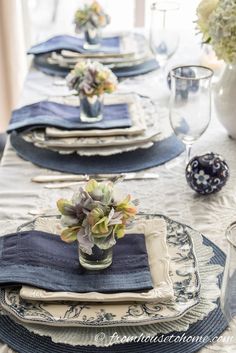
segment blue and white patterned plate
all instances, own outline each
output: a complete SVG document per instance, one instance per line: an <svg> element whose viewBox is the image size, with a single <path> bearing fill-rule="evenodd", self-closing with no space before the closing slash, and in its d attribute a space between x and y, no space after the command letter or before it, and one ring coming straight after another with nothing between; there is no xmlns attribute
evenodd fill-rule
<svg viewBox="0 0 236 353"><path fill-rule="evenodd" d="M200 302L200 280L198 271L197 260L195 254L191 237L192 229L175 221L163 216L167 224L167 242L169 254L171 259L170 264L170 275L173 283L174 299L167 303L137 303L125 304L83 303L63 302L59 303L39 302L29 302L20 298L19 294L20 288L10 288L1 290L0 302L3 308L23 322L36 323L57 326L99 327L106 326L125 326L151 324L175 320L179 318Z"/></svg>

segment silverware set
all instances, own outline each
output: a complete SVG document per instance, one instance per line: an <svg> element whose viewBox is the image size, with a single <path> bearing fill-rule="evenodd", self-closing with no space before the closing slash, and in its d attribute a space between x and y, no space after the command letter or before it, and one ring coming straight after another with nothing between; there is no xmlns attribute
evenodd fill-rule
<svg viewBox="0 0 236 353"><path fill-rule="evenodd" d="M158 173L139 173L133 172L135 173L108 174L79 175L73 174L57 174L37 175L31 179L32 182L37 183L44 184L44 187L48 189L57 189L71 187L78 185L81 183L88 181L93 178L99 181L109 180L115 183L122 181L139 180L153 180L158 179Z"/></svg>

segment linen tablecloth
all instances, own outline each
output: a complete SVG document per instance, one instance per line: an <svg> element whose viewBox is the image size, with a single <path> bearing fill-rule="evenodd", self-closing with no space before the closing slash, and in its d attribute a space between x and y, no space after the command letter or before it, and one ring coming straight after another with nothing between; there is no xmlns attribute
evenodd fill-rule
<svg viewBox="0 0 236 353"><path fill-rule="evenodd" d="M217 120L213 111L213 119L207 131L193 148L192 156L210 151L219 153L226 158L230 168L230 178L227 184L220 193L204 197L196 194L187 186L184 175L184 159L173 161L152 170L159 174L159 179L151 182L149 180L127 181L120 185L121 189L126 192L130 192L140 200L140 212L162 213L178 221L188 224L208 237L224 250L226 250L225 229L236 217L236 141L229 139L226 132ZM35 166L30 163L19 158L8 143L2 161L2 165L0 169L0 231L2 235L11 231L15 227L32 218L31 213L39 213L46 208L55 207L56 200L60 197L69 197L74 189L46 190L43 185L31 183L30 178L39 174L46 174L45 170ZM137 91L142 94L150 94L155 101L157 116L163 124L168 125L168 88L163 86L162 90L158 90L158 77L154 75L131 81L127 81L123 88L132 91ZM21 104L30 104L53 94L55 95L65 93L67 89L53 86L54 78L45 76L41 73L32 70L29 75L24 88ZM236 351L236 345L220 343L215 343L202 349L199 353L232 353ZM0 353L12 353L12 349L8 349L3 343L0 347ZM183 57L182 63L190 62L187 57ZM233 335L230 331L224 335Z"/></svg>

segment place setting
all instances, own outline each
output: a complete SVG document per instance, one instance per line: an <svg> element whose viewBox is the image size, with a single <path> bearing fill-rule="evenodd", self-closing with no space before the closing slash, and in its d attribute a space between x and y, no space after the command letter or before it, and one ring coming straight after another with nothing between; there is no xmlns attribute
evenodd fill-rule
<svg viewBox="0 0 236 353"><path fill-rule="evenodd" d="M117 90L118 84L116 76L106 67L99 62L78 62L66 78L69 89L74 93L64 99L59 97L25 106L14 111L8 129L12 145L21 157L32 162L37 165L50 169L70 173L82 174L113 173L123 173L139 171L161 164L183 152L183 145L172 132L166 133L162 131L161 126L156 116L155 107L150 99L143 99L135 93L121 93Z"/></svg>
<svg viewBox="0 0 236 353"><path fill-rule="evenodd" d="M119 78L126 77L130 77L147 73L156 70L159 66L149 47L147 40L143 35L138 33L120 32L112 34L103 32L102 29L108 25L110 21L110 17L103 9L98 2L94 1L91 5L87 5L77 10L74 16L75 32L75 36L67 35L58 35L47 40L47 41L34 45L27 53L34 55L34 63L35 67L47 74L65 77L76 63L85 59L95 60L100 62L111 69Z"/></svg>
<svg viewBox="0 0 236 353"><path fill-rule="evenodd" d="M184 331L188 333L209 334L209 338L221 333L227 325L223 317L212 331L212 319L221 312L215 301L219 295L218 276L222 273L225 257L221 250L199 233L187 226L161 215L138 213L139 203L129 195L119 198L117 190L119 186L111 182L101 182L91 179L73 195L72 199L58 199L56 208L19 227L15 233L0 238L1 247L0 300L2 311L0 319L6 327L15 327L18 335L23 335L23 339L17 340L21 346L13 344L20 352L27 352L35 347L37 352L47 349L53 352L66 346L70 352L90 351L90 345L95 352L103 345L106 352L114 352L118 349L130 351L130 347L141 352L143 348L140 343L124 344L117 339L114 343L108 340L113 334L138 336L144 334L154 337L160 333L165 334L175 331ZM148 352L173 351L170 345L162 345L149 343L145 345ZM95 340L100 329L104 334L104 341ZM11 333L4 334L0 329L0 336L11 340ZM196 351L194 345L187 344L189 352Z"/></svg>

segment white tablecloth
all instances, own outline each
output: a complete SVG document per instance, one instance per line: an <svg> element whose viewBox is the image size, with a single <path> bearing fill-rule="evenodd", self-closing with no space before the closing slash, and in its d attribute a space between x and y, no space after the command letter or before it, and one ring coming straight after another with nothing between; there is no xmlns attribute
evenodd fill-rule
<svg viewBox="0 0 236 353"><path fill-rule="evenodd" d="M220 193L209 196L200 196L196 194L187 186L184 174L184 161L181 157L178 164L178 159L153 169L159 176L159 180L147 181L129 181L123 183L120 188L131 193L140 200L140 211L156 213L162 213L176 220L190 225L207 236L225 251L226 247L225 229L236 217L236 141L230 139L225 131L218 122L213 111L212 121L207 131L195 145L193 149L192 155L200 154L209 151L219 153L226 158L230 168L230 180ZM35 184L30 181L31 177L40 174L45 174L45 170L19 158L8 142L2 161L2 165L0 169L0 234L5 234L17 225L33 217L30 213L39 213L46 208L55 207L56 200L60 197L72 195L72 189L53 190L49 192L43 185ZM122 85L124 90L138 91L143 94L149 94L155 99L157 108L157 118L161 116L162 123L168 125L168 89L164 88L160 91L159 87L165 87L165 82L161 84L157 82L157 75L148 75L148 78L136 79L132 84L128 81ZM55 79L44 75L32 69L25 84L21 104L35 102L48 96L67 93L66 88L53 85ZM201 353L215 352L219 353L236 351L236 347L232 344L222 344L218 343L204 348ZM3 344L0 348L0 353L13 353Z"/></svg>

